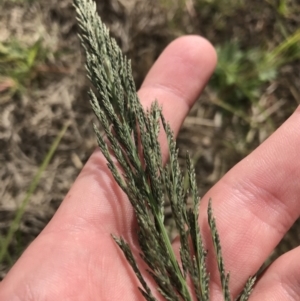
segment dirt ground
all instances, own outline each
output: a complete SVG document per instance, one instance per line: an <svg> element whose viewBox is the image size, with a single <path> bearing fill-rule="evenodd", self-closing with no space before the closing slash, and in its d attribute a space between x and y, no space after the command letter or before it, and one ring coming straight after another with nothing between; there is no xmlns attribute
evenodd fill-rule
<svg viewBox="0 0 300 301"><path fill-rule="evenodd" d="M25 70L18 65L12 67L23 69L17 73L8 73L7 64L3 62L4 52L0 49L0 233L5 236L19 206L24 197L33 178L46 155L54 139L67 121L70 125L28 205L9 251L11 259L0 264L0 278L4 277L12 262L16 260L23 250L39 233L52 216L95 147L96 141L91 125L93 118L87 95L89 85L85 74L83 53L78 41L74 10L70 0L2 1L0 5L0 46L9 45L21 53L20 47L26 49L35 44L38 50L33 64ZM216 46L238 38L243 49L258 47L274 47L283 41L283 31L288 35L296 31L300 24L299 16L300 6L296 1L288 1L291 9L288 15L282 16L275 8L277 1L252 1L246 4L241 1L225 1L223 7L216 1L182 1L100 0L96 2L99 13L124 51L132 60L135 80L138 87L153 63L169 42L180 35L193 33L205 36ZM263 141L288 117L300 102L300 59L283 65L276 79L263 86L259 102L272 117L260 123L258 127L252 128L243 119L219 105L216 92L212 87L206 90L191 112L184 125L178 139L180 154L184 159L185 150L189 150L196 163L200 194L204 194L222 175ZM258 116L253 103L245 102L239 108L251 121Z"/></svg>

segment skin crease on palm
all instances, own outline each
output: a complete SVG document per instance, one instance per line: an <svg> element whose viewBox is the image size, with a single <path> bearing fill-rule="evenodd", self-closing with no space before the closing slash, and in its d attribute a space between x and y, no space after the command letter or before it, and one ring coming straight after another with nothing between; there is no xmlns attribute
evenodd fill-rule
<svg viewBox="0 0 300 301"><path fill-rule="evenodd" d="M0 285L0 301L27 301L68 300L77 301L114 300L135 301L143 299L137 288L138 282L119 249L111 237L111 233L124 237L129 242L137 256L139 251L136 236L136 223L131 206L123 193L115 183L108 170L104 159L98 148L89 159L53 218L43 231L27 249ZM300 162L299 158L300 136L300 107L292 116L264 143L227 173L202 199L199 222L205 239L206 248L212 249L208 228L206 211L208 199L212 197L214 214L220 235L226 270L231 274L230 284L232 295L236 296L243 286L249 276L255 273L299 215L300 209ZM157 99L163 106L164 114L177 134L187 113L200 94L212 74L217 60L214 49L205 39L195 36L184 36L172 42L161 55L148 74L139 92L139 96L144 106L148 107L153 100ZM300 300L300 248L296 248L275 261L257 282L250 300ZM214 258L209 255L208 264L212 279L211 288L212 300L222 300ZM166 143L162 138L161 144L165 160L167 152ZM179 244L176 239L173 245L177 253ZM143 263L139 260L139 265L144 269Z"/></svg>

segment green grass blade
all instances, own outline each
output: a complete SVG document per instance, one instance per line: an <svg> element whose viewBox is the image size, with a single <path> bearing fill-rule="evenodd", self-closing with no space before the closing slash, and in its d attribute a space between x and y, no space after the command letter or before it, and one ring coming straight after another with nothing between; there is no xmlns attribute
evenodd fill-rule
<svg viewBox="0 0 300 301"><path fill-rule="evenodd" d="M58 146L68 127L70 123L66 123L59 133L56 138L53 142L41 165L40 166L37 173L31 182L31 183L25 197L22 201L20 206L17 210L16 215L9 228L7 235L1 240L0 253L0 264L7 255L7 250L12 240L14 235L18 228L26 207L31 197L38 185L40 181L42 175L45 170L49 164Z"/></svg>

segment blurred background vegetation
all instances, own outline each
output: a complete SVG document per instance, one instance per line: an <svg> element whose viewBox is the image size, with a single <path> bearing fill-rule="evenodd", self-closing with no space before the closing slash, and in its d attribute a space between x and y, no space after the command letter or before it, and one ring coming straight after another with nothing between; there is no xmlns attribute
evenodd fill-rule
<svg viewBox="0 0 300 301"><path fill-rule="evenodd" d="M207 88L187 118L178 138L180 153L183 163L186 150L189 150L196 164L201 196L230 168L253 150L289 117L300 103L300 2L294 0L98 0L97 4L99 13L124 51L132 60L136 85L140 85L146 73L167 44L175 38L185 34L199 34L210 40L218 52L218 66ZM87 98L88 82L85 77L84 60L77 36L77 28L71 0L1 0L0 8L0 279L4 277L11 266L30 242L36 237L50 219L96 145L96 141L91 125L93 118ZM289 242L296 242L295 234L290 234Z"/></svg>

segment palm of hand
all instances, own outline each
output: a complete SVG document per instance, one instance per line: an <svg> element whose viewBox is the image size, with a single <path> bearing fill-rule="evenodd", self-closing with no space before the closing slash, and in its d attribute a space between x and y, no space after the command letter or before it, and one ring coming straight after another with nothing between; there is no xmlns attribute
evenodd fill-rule
<svg viewBox="0 0 300 301"><path fill-rule="evenodd" d="M32 243L0 285L0 300L143 300L137 288L138 283L131 269L111 236L113 234L123 237L131 245L137 259L139 251L136 236L136 223L131 206L123 193L111 177L102 154L97 149L87 163L54 217L37 239ZM297 181L300 175L300 163L297 159L297 152L300 141L299 128L299 110L268 140L259 148L235 167L209 191L201 206L200 222L209 246L206 214L207 198L212 197L214 201L214 209L222 242L226 268L231 274L231 287L234 296L238 293L249 276L254 274L284 234L297 218L300 211L299 200L300 186ZM149 73L139 93L142 102L146 107L156 98L163 104L164 114L176 133L189 109L200 93L211 74L216 60L215 53L211 46L203 39L191 36L178 39L167 48ZM296 285L299 278L299 264L300 250L297 248L277 260L258 282L250 300L298 300L300 293L300 287ZM209 261L212 282L211 289L213 299L221 300L214 263ZM166 158L166 146L162 140L162 149ZM178 249L178 242L174 241L174 248ZM144 269L143 262L137 261ZM284 139L285 145L280 142Z"/></svg>

